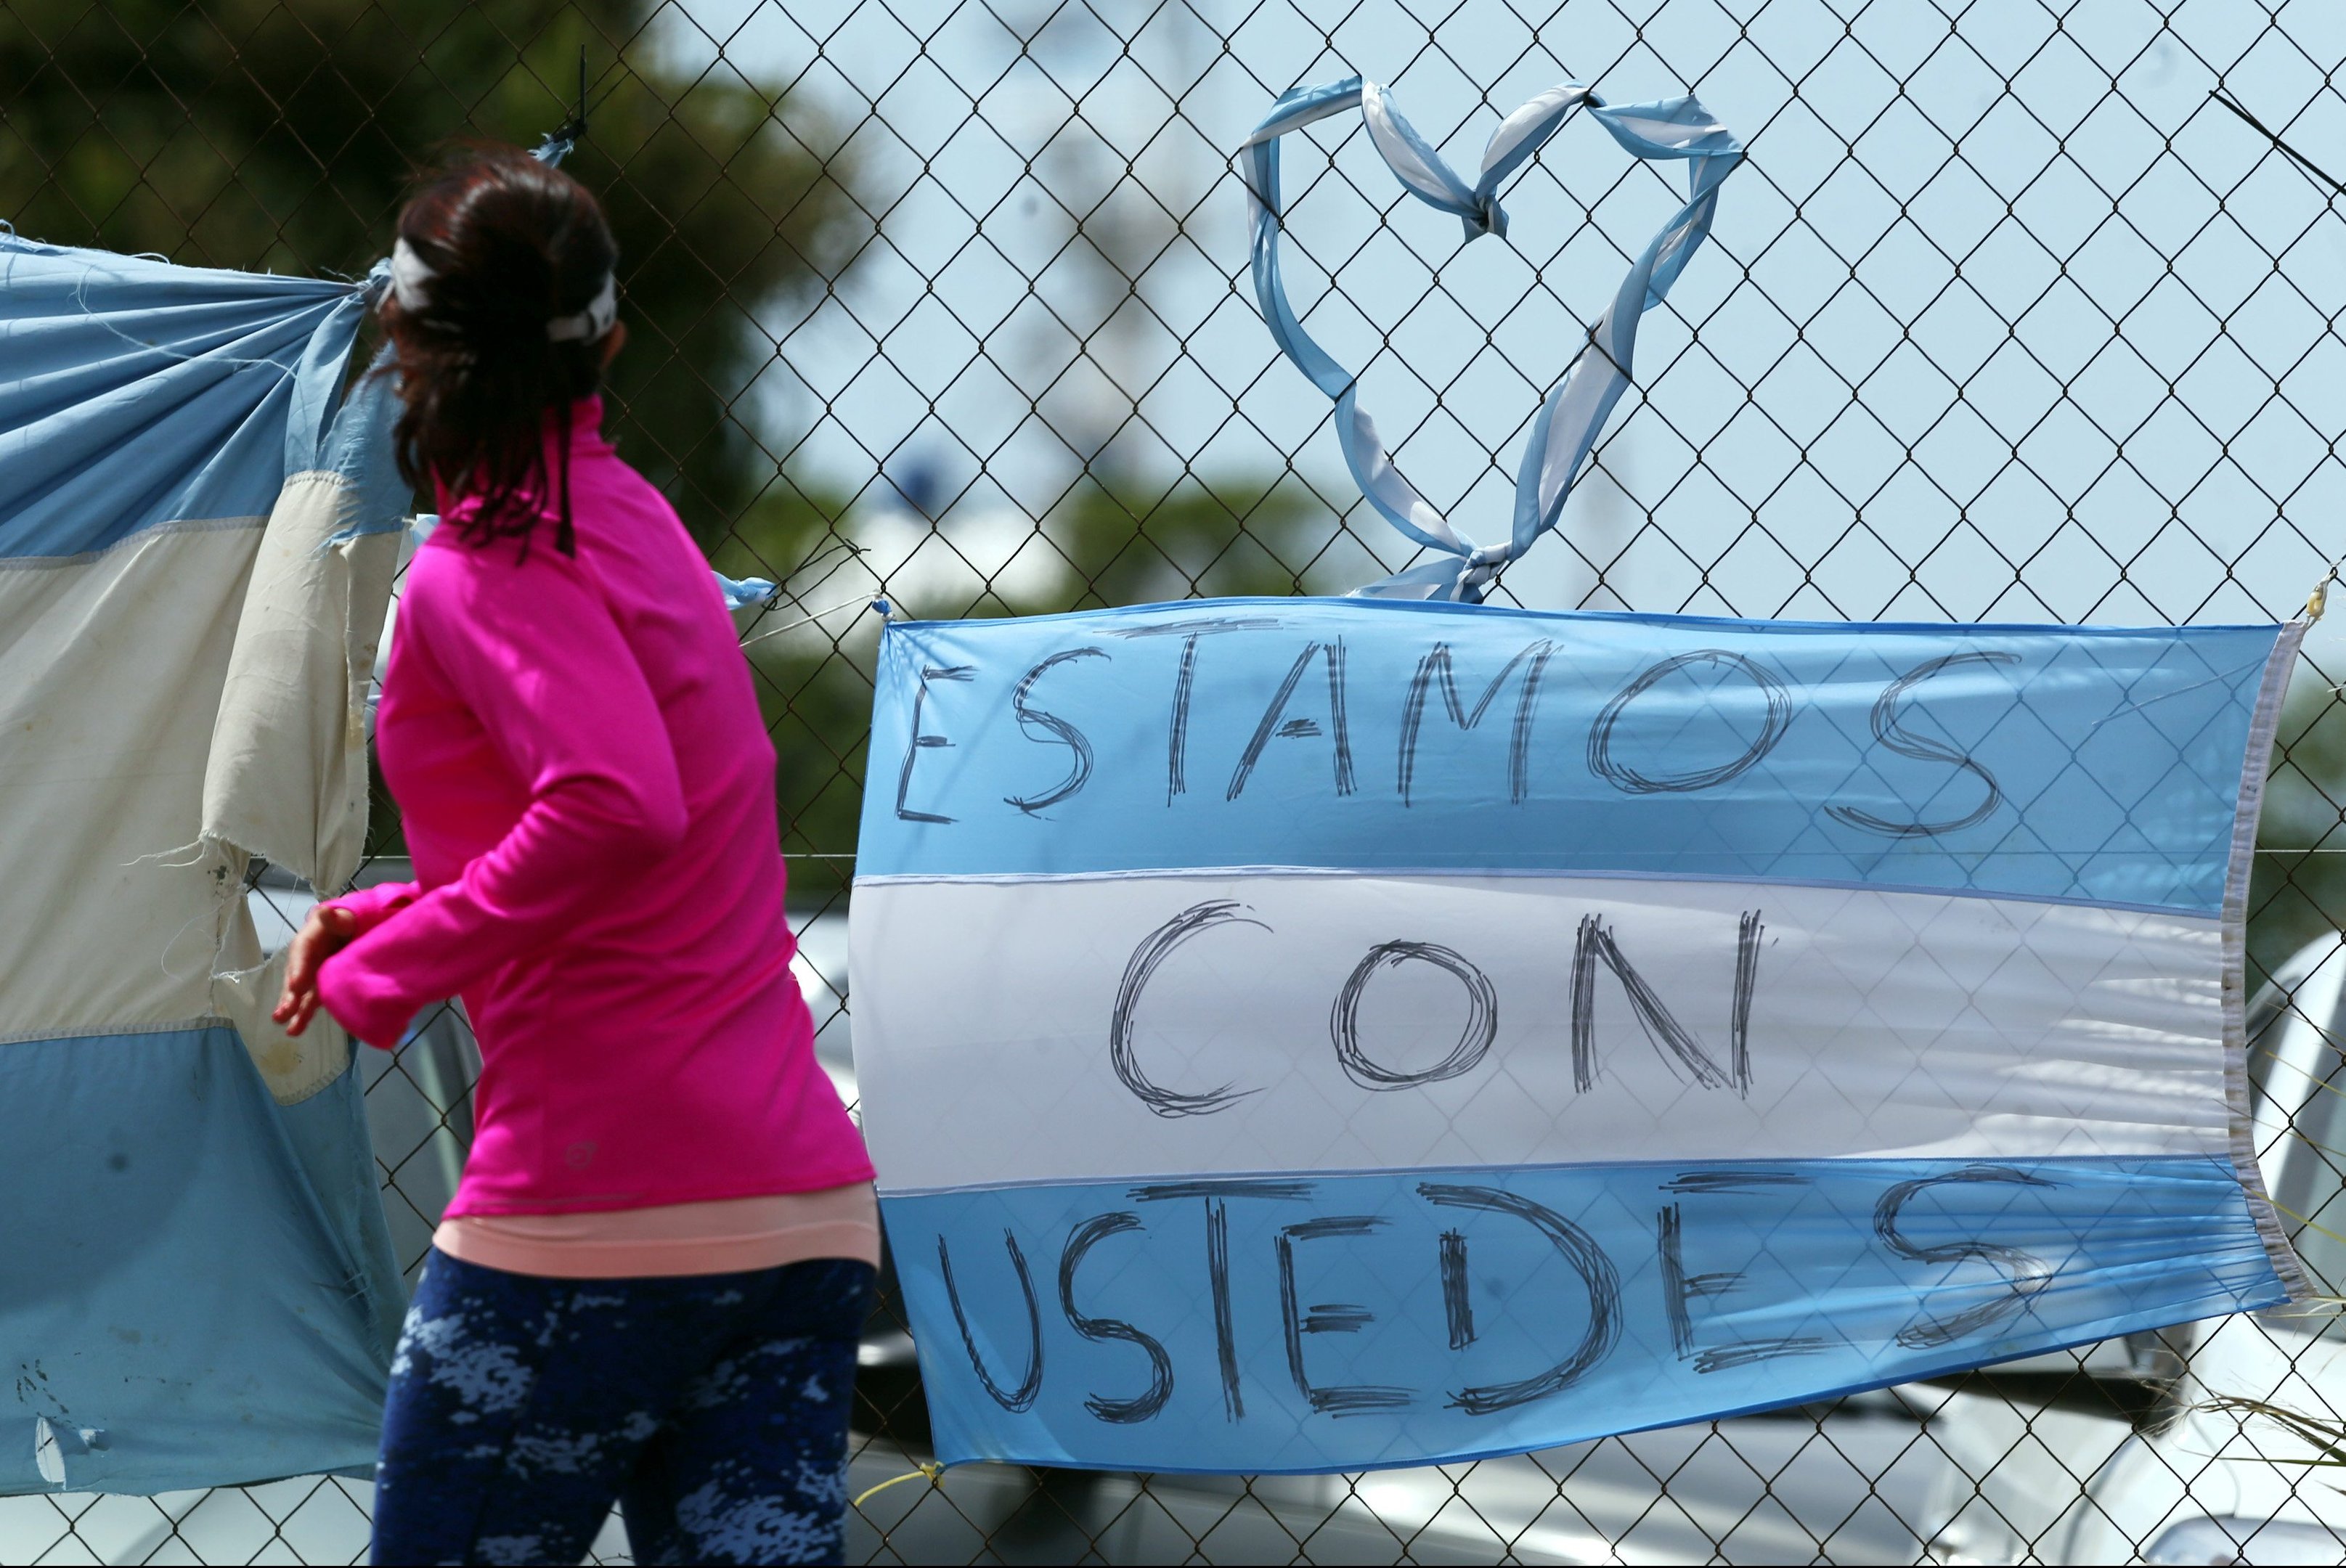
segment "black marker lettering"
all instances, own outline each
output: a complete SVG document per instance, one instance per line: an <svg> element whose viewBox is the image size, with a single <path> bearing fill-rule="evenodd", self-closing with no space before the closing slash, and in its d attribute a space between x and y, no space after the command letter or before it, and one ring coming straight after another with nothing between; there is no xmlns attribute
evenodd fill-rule
<svg viewBox="0 0 2346 1568"><path fill-rule="evenodd" d="M1064 1247L1057 1278L1063 1315L1080 1336L1095 1342L1115 1340L1137 1345L1148 1354L1151 1366L1151 1383L1142 1394L1126 1400L1086 1396L1086 1407L1101 1420L1123 1425L1146 1421L1160 1412L1173 1391L1172 1360L1160 1341L1122 1319L1087 1317L1079 1311L1075 1301L1075 1278L1083 1258L1095 1245L1111 1236L1142 1229L1138 1217L1127 1211L1096 1215L1075 1228Z"/></svg>
<svg viewBox="0 0 2346 1568"><path fill-rule="evenodd" d="M923 667L917 683L910 726L912 736L903 760L894 808L899 820L944 824L956 820L952 817L908 809L907 798L917 757L922 748L949 747L954 743L944 736L924 734L920 725L930 680L946 680L967 683L973 678L974 667Z"/></svg>
<svg viewBox="0 0 2346 1568"><path fill-rule="evenodd" d="M1327 664L1335 788L1339 797L1354 793L1355 782L1346 713L1343 643L1339 639L1327 644L1309 643L1300 654L1264 713L1230 779L1225 799L1235 800L1243 790L1267 744L1277 734L1302 734L1281 728L1282 714L1313 658L1324 656Z"/></svg>
<svg viewBox="0 0 2346 1568"><path fill-rule="evenodd" d="M1721 1296L1733 1289L1743 1278L1739 1270L1688 1275L1683 1262L1682 1221L1679 1207L1673 1203L1658 1211L1657 1236L1665 1310L1675 1354L1681 1359L1691 1360L1699 1375L1790 1356L1813 1354L1824 1349L1824 1340L1812 1337L1789 1337L1741 1341L1698 1349L1688 1305L1693 1298Z"/></svg>
<svg viewBox="0 0 2346 1568"><path fill-rule="evenodd" d="M1748 1038L1752 994L1756 987L1758 951L1765 930L1759 911L1741 915L1729 1024L1729 1065L1723 1069L1704 1049L1700 1042L1672 1015L1653 986L1629 963L1600 914L1584 917L1577 932L1573 957L1569 1026L1576 1087L1584 1093L1593 1088L1598 1076L1594 1019L1596 964L1600 959L1619 981L1642 1030L1667 1063L1707 1089L1730 1086L1748 1098L1751 1079Z"/></svg>
<svg viewBox="0 0 2346 1568"><path fill-rule="evenodd" d="M1466 1242L1462 1232L1447 1229L1440 1234L1438 1257L1449 1343L1453 1350L1464 1349L1476 1339L1473 1315Z"/></svg>
<svg viewBox="0 0 2346 1568"><path fill-rule="evenodd" d="M1201 903L1184 911L1149 934L1136 948L1127 965L1113 1008L1108 1046L1113 1068L1121 1082L1155 1114L1168 1117L1210 1114L1222 1109L1251 1090L1238 1090L1227 1084L1201 1094L1186 1094L1162 1088L1152 1083L1139 1065L1134 1041L1135 1013L1142 994L1157 968L1183 942L1198 933L1224 923L1246 924L1270 931L1265 923L1234 912L1244 907L1229 900Z"/></svg>
<svg viewBox="0 0 2346 1568"><path fill-rule="evenodd" d="M1192 634L1184 640L1168 732L1168 803L1186 790L1186 759L1188 723L1197 656L1198 635Z"/></svg>
<svg viewBox="0 0 2346 1568"><path fill-rule="evenodd" d="M1683 1173L1665 1184L1662 1190L1677 1193L1760 1193L1790 1186L1809 1185L1810 1177L1794 1172L1757 1167L1744 1167Z"/></svg>
<svg viewBox="0 0 2346 1568"><path fill-rule="evenodd" d="M1816 1354L1825 1349L1825 1341L1818 1337L1794 1336L1744 1341L1704 1349L1694 1358L1694 1370L1699 1374L1736 1369L1775 1359Z"/></svg>
<svg viewBox="0 0 2346 1568"><path fill-rule="evenodd" d="M1220 1200L1209 1200L1206 1205L1209 1281L1216 1339L1218 1367L1227 1420L1241 1420L1244 1414L1235 1338L1234 1317L1231 1302L1228 1246L1226 1205Z"/></svg>
<svg viewBox="0 0 2346 1568"><path fill-rule="evenodd" d="M1015 1390L1005 1394L986 1368L955 1286L947 1240L942 1233L937 1237L937 1250L943 1282L969 1360L985 1391L1005 1410L1022 1412L1032 1407L1040 1390L1044 1364L1044 1350L1039 1308L1025 1259L1012 1232L1005 1228L1003 1236L1025 1299L1030 1337L1030 1357L1025 1376Z"/></svg>
<svg viewBox="0 0 2346 1568"><path fill-rule="evenodd" d="M1062 663L1086 657L1110 657L1103 649L1083 647L1053 654L1028 671L1013 692L1012 704L1022 730L1031 740L1065 746L1072 752L1068 778L1039 797L1005 796L1005 801L1031 816L1072 796L1086 786L1093 769L1094 755L1090 742L1081 730L1059 717L1029 707L1026 700L1036 682L1047 672Z"/></svg>
<svg viewBox="0 0 2346 1568"><path fill-rule="evenodd" d="M1372 947L1347 978L1331 1008L1331 1031L1337 1057L1347 1075L1364 1089L1388 1091L1423 1085L1454 1077L1474 1070L1492 1045L1497 1028L1495 989L1482 972L1454 951L1429 943L1393 942ZM1361 999L1376 971L1413 960L1433 964L1456 977L1466 991L1469 1012L1459 1039L1444 1060L1420 1073L1399 1073L1372 1061L1358 1044L1358 1014Z"/></svg>
<svg viewBox="0 0 2346 1568"><path fill-rule="evenodd" d="M1554 1210L1502 1189L1422 1183L1417 1192L1433 1205L1510 1215L1526 1221L1548 1237L1583 1282L1588 1298L1588 1325L1572 1354L1539 1374L1512 1382L1464 1388L1451 1398L1452 1406L1482 1416L1514 1408L1567 1389L1612 1351L1620 1333L1620 1296L1618 1274L1608 1256L1588 1233Z"/></svg>
<svg viewBox="0 0 2346 1568"><path fill-rule="evenodd" d="M1740 1095L1747 1096L1752 1081L1749 1043L1749 1022L1758 973L1758 958L1764 930L1760 911L1746 911L1739 916L1737 967L1730 1012L1730 1070Z"/></svg>
<svg viewBox="0 0 2346 1568"><path fill-rule="evenodd" d="M1592 772L1625 792L1635 794L1690 792L1712 788L1732 779L1762 759L1781 738L1791 720L1792 702L1786 687L1766 669L1747 657L1722 650L1698 650L1667 658L1647 668L1607 703L1592 727L1587 744L1587 766ZM1671 674L1698 665L1711 665L1749 680L1766 703L1761 734L1739 757L1725 764L1679 774L1649 777L1614 760L1610 753L1614 730L1631 704Z"/></svg>
<svg viewBox="0 0 2346 1568"><path fill-rule="evenodd" d="M1901 1183L1888 1190L1875 1207L1875 1235L1896 1255L1912 1261L1943 1264L1975 1260L1994 1266L2007 1277L2007 1292L1937 1321L1912 1325L1896 1335L1898 1344L1910 1348L1937 1348L1974 1334L2021 1311L2034 1295L2050 1282L2053 1268L2045 1259L2020 1248L1975 1240L1920 1247L1901 1235L1898 1227L1902 1209L1918 1193L1935 1186L1961 1183L2004 1183L2039 1186L2057 1185L2012 1167L1973 1165L1952 1174Z"/></svg>
<svg viewBox="0 0 2346 1568"><path fill-rule="evenodd" d="M1177 677L1168 728L1168 804L1186 791L1186 763L1188 733L1197 660L1197 646L1200 636L1239 631L1277 629L1281 623L1274 617L1229 617L1179 620L1153 626L1111 630L1108 635L1127 638L1179 636L1184 644Z"/></svg>
<svg viewBox="0 0 2346 1568"><path fill-rule="evenodd" d="M1139 1186L1128 1189L1129 1199L1141 1202L1194 1198L1254 1197L1292 1201L1308 1197L1317 1189L1314 1182L1239 1177L1234 1178L1209 1178Z"/></svg>
<svg viewBox="0 0 2346 1568"><path fill-rule="evenodd" d="M1227 1420L1241 1420L1244 1414L1230 1290L1226 1198L1249 1197L1292 1201L1309 1197L1315 1189L1315 1183L1250 1178L1209 1178L1145 1186L1130 1188L1128 1195L1135 1202L1203 1197L1206 1201L1208 1274L1215 1329L1218 1363Z"/></svg>
<svg viewBox="0 0 2346 1568"><path fill-rule="evenodd" d="M1685 1273L1680 1239L1681 1219L1678 1205L1665 1205L1657 1215L1658 1253L1665 1312L1674 1352L1682 1359L1693 1355L1694 1337L1688 1300L1692 1294Z"/></svg>
<svg viewBox="0 0 2346 1568"><path fill-rule="evenodd" d="M2003 799L1999 784L1985 768L1964 752L1904 728L1900 722L1899 706L1913 688L1952 667L1965 664L2014 664L2018 657L2002 651L1982 650L1959 653L1929 660L1901 675L1885 687L1872 709L1871 723L1874 738L1889 750L1913 759L1948 764L1974 775L1984 788L1984 798L1970 811L1959 817L1938 821L1894 822L1857 808L1828 805L1828 814L1847 825L1897 838L1943 835L1977 825L1996 811Z"/></svg>
<svg viewBox="0 0 2346 1568"><path fill-rule="evenodd" d="M1414 1399L1411 1390L1391 1386L1361 1384L1315 1385L1307 1376L1302 1339L1305 1334L1354 1333L1373 1319L1364 1308L1347 1303L1315 1304L1307 1312L1300 1306L1293 1252L1296 1243L1327 1237L1368 1236L1387 1223L1376 1217L1329 1217L1280 1227L1276 1242L1287 1356L1292 1381L1315 1412L1343 1416L1408 1408Z"/></svg>
<svg viewBox="0 0 2346 1568"><path fill-rule="evenodd" d="M1464 707L1457 687L1450 646L1439 643L1420 661L1405 702L1399 745L1397 789L1404 805L1410 805L1420 731L1429 687L1438 680L1445 711L1457 728L1470 731L1478 726L1510 674L1527 660L1510 738L1507 769L1511 801L1520 803L1528 797L1528 750L1545 667L1554 653L1554 642L1543 639L1526 646L1510 659L1487 686L1470 714Z"/></svg>

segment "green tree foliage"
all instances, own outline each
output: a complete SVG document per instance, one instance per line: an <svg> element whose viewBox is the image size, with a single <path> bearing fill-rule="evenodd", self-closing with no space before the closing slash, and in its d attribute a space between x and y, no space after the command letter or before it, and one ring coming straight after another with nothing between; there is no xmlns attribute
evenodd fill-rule
<svg viewBox="0 0 2346 1568"><path fill-rule="evenodd" d="M617 236L630 346L613 373L613 434L621 450L662 485L706 545L774 482L780 465L733 406L777 351L759 317L825 287L869 231L847 190L837 131L812 109L724 71L670 78L638 42L649 6L641 0L501 0L481 6L418 0L15 0L0 12L0 216L26 236L214 266L355 276L389 250L397 207L418 176L467 139L532 145L573 108L582 46L591 84L591 132L567 166L603 197Z"/></svg>

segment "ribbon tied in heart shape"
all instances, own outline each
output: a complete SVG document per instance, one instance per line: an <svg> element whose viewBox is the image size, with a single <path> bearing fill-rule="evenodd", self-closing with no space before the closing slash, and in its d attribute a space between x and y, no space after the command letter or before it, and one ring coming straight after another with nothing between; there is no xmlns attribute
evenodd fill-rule
<svg viewBox="0 0 2346 1568"><path fill-rule="evenodd" d="M1378 596L1479 602L1490 579L1556 523L1575 479L1628 382L1640 317L1663 299L1709 232L1719 185L1743 157L1742 145L1692 97L1616 107L1585 86L1566 82L1544 92L1506 117L1488 142L1478 179L1470 186L1454 172L1376 84L1355 77L1291 91L1280 97L1239 152L1252 214L1251 272L1261 312L1281 351L1336 404L1336 430L1348 467L1368 502L1407 537L1440 555L1358 593ZM1379 153L1410 194L1463 220L1467 239L1506 232L1507 219L1495 196L1499 184L1522 166L1583 104L1622 148L1644 160L1683 159L1689 163L1689 198L1639 255L1576 360L1542 402L1519 468L1512 535L1503 543L1479 546L1455 528L1394 469L1369 414L1358 403L1358 380L1305 332L1286 296L1278 264L1280 212L1279 141L1288 132L1358 106Z"/></svg>

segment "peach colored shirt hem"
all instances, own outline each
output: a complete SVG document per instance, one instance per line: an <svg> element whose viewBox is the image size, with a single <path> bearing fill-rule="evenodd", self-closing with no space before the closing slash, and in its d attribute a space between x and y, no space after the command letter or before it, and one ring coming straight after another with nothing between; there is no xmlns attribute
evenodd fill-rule
<svg viewBox="0 0 2346 1568"><path fill-rule="evenodd" d="M589 1213L472 1215L444 1218L433 1237L435 1248L461 1261L502 1271L562 1278L611 1278L683 1276L750 1271L821 1258L845 1258L880 1265L880 1227L874 1187L867 1181L812 1191Z"/></svg>

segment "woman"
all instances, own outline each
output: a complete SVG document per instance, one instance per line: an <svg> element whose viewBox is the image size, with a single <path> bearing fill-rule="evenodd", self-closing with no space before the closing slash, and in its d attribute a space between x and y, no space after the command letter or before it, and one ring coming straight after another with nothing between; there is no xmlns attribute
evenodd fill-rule
<svg viewBox="0 0 2346 1568"><path fill-rule="evenodd" d="M615 320L614 242L596 199L572 178L522 154L495 153L447 174L403 210L386 311L404 403L396 435L404 473L437 493L444 519L411 566L377 722L381 768L401 809L418 880L321 903L293 942L276 1018L298 1034L320 1006L367 1044L393 1048L422 1005L461 993L483 1051L471 1156L425 1266L393 1365L374 1500L376 1563L578 1562L617 1497L638 1562L840 1562L846 1438L858 1334L868 1310L879 1246L871 1168L858 1135L812 1055L811 1017L792 979L770 748L715 580L670 507L600 436L599 380L625 334Z"/></svg>

